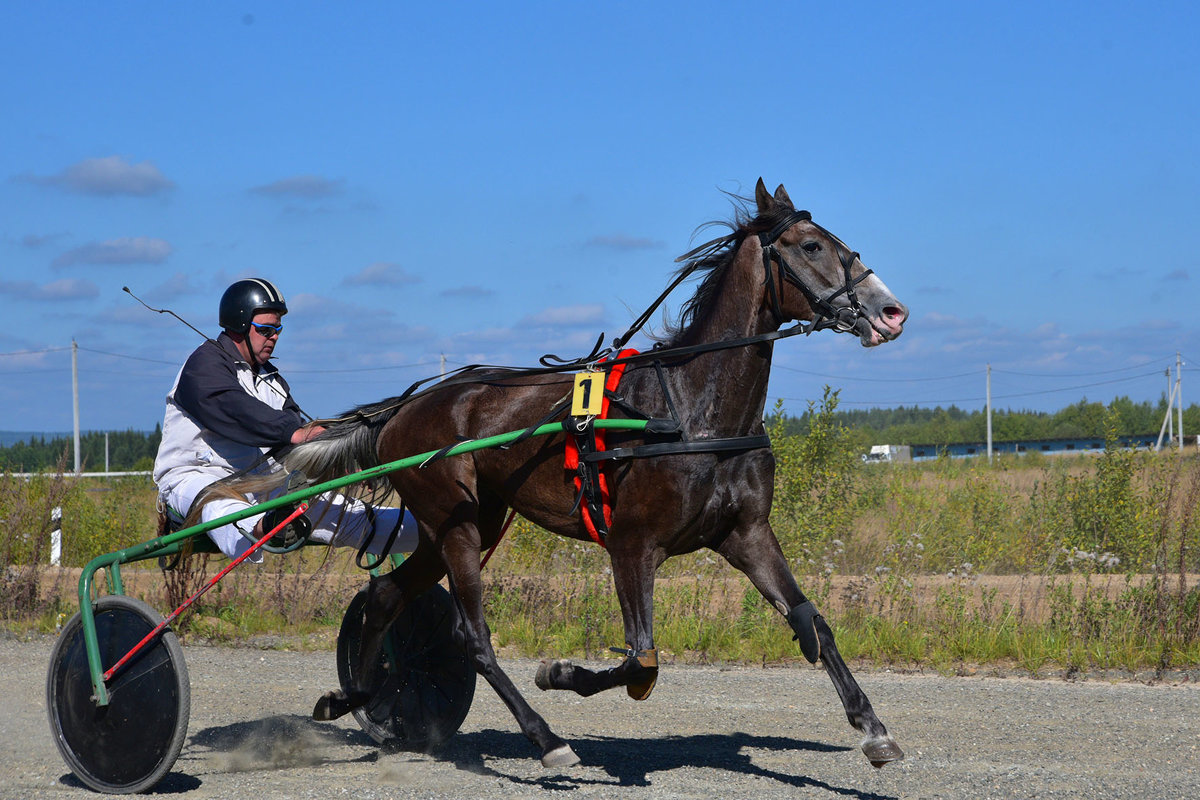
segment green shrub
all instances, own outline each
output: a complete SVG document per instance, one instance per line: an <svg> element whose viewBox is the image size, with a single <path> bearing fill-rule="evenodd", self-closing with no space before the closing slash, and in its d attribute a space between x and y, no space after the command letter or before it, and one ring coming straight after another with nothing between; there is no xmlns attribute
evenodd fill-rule
<svg viewBox="0 0 1200 800"><path fill-rule="evenodd" d="M777 465L771 520L786 556L790 559L827 550L834 539L847 536L857 508L857 495L862 465L849 430L836 419L838 392L826 386L820 403L808 402L809 428L803 436L786 435L780 403L776 407L772 423L768 429Z"/></svg>

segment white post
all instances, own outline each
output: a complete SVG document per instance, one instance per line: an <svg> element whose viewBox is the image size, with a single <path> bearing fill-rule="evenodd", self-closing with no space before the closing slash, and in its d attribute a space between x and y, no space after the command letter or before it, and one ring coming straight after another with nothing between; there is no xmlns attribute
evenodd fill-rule
<svg viewBox="0 0 1200 800"><path fill-rule="evenodd" d="M1168 445L1174 440L1174 417L1173 413L1174 397L1174 388L1172 383L1170 367L1164 371L1167 378L1168 396L1168 405L1166 421L1167 423L1167 441Z"/></svg>
<svg viewBox="0 0 1200 800"><path fill-rule="evenodd" d="M52 523L50 561L51 566L61 566L62 532L61 528L62 514L62 507L54 507L52 511L51 519Z"/></svg>
<svg viewBox="0 0 1200 800"><path fill-rule="evenodd" d="M992 464L993 452L991 389L991 369L990 362L987 366L986 398L986 410L987 450L988 463Z"/></svg>
<svg viewBox="0 0 1200 800"><path fill-rule="evenodd" d="M76 341L72 339L72 378L73 400L74 438L74 470L76 475L81 473L80 432L79 396L78 389L77 352L78 348Z"/></svg>
<svg viewBox="0 0 1200 800"><path fill-rule="evenodd" d="M1175 390L1168 381L1168 407L1165 414L1154 450L1157 452L1162 449L1163 440L1168 428L1174 417ZM1173 437L1173 433L1167 440L1169 444ZM1169 373L1169 367L1167 371Z"/></svg>

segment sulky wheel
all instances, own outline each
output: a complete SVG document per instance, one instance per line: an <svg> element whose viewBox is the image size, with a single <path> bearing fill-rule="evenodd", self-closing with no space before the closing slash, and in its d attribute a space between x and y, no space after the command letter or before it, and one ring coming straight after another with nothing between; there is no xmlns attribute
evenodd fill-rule
<svg viewBox="0 0 1200 800"><path fill-rule="evenodd" d="M473 698L476 673L452 634L454 619L454 605L449 593L439 585L435 585L404 610L386 634L380 661L379 682L372 689L372 701L353 712L359 724L375 741L411 750L425 750L440 744L457 732L468 712ZM364 587L352 600L344 616L338 639L337 660L339 678L343 686L351 686L359 670L359 653L367 591Z"/></svg>
<svg viewBox="0 0 1200 800"><path fill-rule="evenodd" d="M95 790L110 793L134 793L150 789L164 777L176 761L185 740L190 708L190 685L181 647L173 632L167 628L108 681L109 705L101 707L95 703L80 614L76 614L64 627L52 653L47 683L47 703L52 736L67 765L83 783ZM93 607L101 661L105 669L118 661L162 620L162 616L141 601L118 594L100 597Z"/></svg>

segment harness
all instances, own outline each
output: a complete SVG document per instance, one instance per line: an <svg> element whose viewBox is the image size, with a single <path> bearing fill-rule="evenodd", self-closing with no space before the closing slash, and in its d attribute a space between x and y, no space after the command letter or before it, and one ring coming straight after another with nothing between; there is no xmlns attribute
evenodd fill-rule
<svg viewBox="0 0 1200 800"><path fill-rule="evenodd" d="M580 509L583 522L590 538L596 543L604 547L612 522L611 499L607 479L594 456L599 452L604 452L604 432L595 430L594 418L607 418L608 409L628 362L623 362L610 368L606 376L600 414L596 417L572 418L567 423L572 435L566 438L565 449L565 468L576 472L574 479L577 495L575 507ZM636 354L635 350L623 350L620 355L624 356Z"/></svg>
<svg viewBox="0 0 1200 800"><path fill-rule="evenodd" d="M776 325L784 321L779 284L786 282L803 294L816 319L758 335L678 347L666 347L659 343L645 353L621 349L647 322L672 291L720 251L743 240L747 233L737 231L705 243L674 260L688 263L660 295L609 348L604 348L602 333L588 355L568 360L549 353L540 359L542 368L518 368L481 364L465 365L444 376L434 376L416 382L392 402L367 413L360 409L343 418L318 422L332 423L351 420L364 421L392 410L421 395L460 383L491 383L469 373L484 368L516 373L523 377L559 373L602 367L607 373L600 419L604 417L613 403L632 419L647 420L645 444L606 450L602 433L594 429L595 416L566 418L563 429L568 430L566 468L575 471L577 493L574 510L580 508L589 537L603 547L612 521L609 489L601 465L608 461L690 453L736 453L771 447L766 433L723 438L686 439L666 381L664 361L678 362L702 353L754 345L820 330L852 331L865 316L855 287L874 272L869 268L856 278L850 272L859 254L815 221L807 210L793 210L770 229L757 234L762 250L764 280ZM834 243L843 274L843 284L823 297L812 290L774 245L781 235L798 222L808 222ZM655 419L631 406L617 391L626 365L651 363L654 367L671 417ZM572 404L569 396L504 448L511 448L530 438L539 427L564 415ZM454 444L429 458L426 464L446 456ZM833 302L844 294L848 304L838 307Z"/></svg>
<svg viewBox="0 0 1200 800"><path fill-rule="evenodd" d="M564 424L569 433L566 442L565 468L576 472L574 479L577 494L572 514L578 508L589 537L603 548L612 525L611 497L605 472L601 468L604 462L633 458L641 458L688 453L727 453L769 448L771 444L768 434L686 440L667 387L661 362L655 362L661 386L671 413L671 419L651 418L632 407L616 391L632 351L621 352L622 361L613 365L607 374L601 414L594 417L569 417ZM605 448L604 432L595 430L594 420L607 418L608 406L615 401L629 416L649 421L645 432L649 439L655 435L671 437L672 441L663 441L609 450Z"/></svg>

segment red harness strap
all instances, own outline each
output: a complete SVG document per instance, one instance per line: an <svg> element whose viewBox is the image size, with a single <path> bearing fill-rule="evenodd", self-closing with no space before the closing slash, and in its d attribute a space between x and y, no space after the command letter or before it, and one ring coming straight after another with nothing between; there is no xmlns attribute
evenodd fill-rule
<svg viewBox="0 0 1200 800"><path fill-rule="evenodd" d="M617 363L610 368L605 384L606 395L602 399L600 419L606 418L609 406L608 392L616 392L627 363ZM578 446L574 438L568 435L566 442L565 468L575 473L574 484L577 491L582 491L582 480L578 473L580 463ZM600 469L598 477L605 530L610 529L612 522L610 495L604 470ZM586 530L593 541L603 547L604 541L598 532L585 503L580 503L580 511ZM604 430L595 430L596 452L604 450ZM618 360L637 354L636 350L626 349L617 354Z"/></svg>

